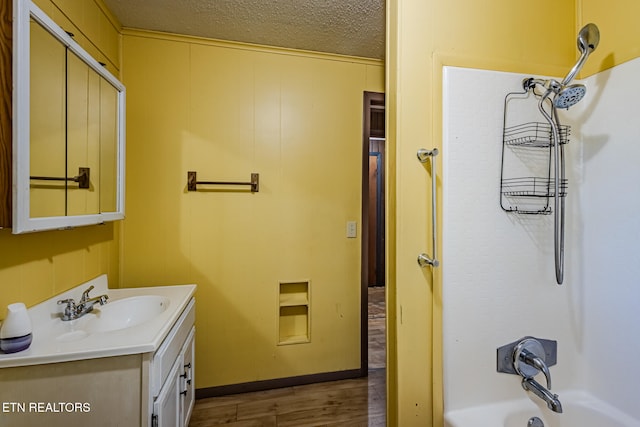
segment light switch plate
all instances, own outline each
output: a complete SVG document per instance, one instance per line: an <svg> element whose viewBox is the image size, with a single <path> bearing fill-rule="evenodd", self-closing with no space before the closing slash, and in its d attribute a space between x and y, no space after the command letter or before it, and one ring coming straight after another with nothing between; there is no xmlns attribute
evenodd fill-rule
<svg viewBox="0 0 640 427"><path fill-rule="evenodd" d="M357 236L357 222L355 221L349 221L347 222L347 226L346 237L349 238L356 238Z"/></svg>

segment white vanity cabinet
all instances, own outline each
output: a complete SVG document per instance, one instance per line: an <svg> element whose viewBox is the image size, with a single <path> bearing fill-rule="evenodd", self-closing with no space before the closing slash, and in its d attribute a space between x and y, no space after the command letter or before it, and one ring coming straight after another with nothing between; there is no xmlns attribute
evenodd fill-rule
<svg viewBox="0 0 640 427"><path fill-rule="evenodd" d="M195 319L195 303L192 299L160 347L150 358L148 366L149 380L149 413L150 425L154 427L187 427L195 399L194 369L195 365L194 361L195 331L194 323Z"/></svg>
<svg viewBox="0 0 640 427"><path fill-rule="evenodd" d="M0 401L4 405L0 411L0 426L27 427L42 425L49 427L63 427L80 425L142 427L154 426L187 427L194 403L195 293L196 285L185 285L133 288L109 289L106 274L82 284L28 309L33 328L33 341L29 349L21 352L0 355ZM109 303L74 321L62 321L60 317L61 306L56 303L61 299L78 299L88 287L93 287L94 295L109 294ZM136 319L118 310L137 311L138 319L151 309L160 310L141 322L123 327L114 320Z"/></svg>

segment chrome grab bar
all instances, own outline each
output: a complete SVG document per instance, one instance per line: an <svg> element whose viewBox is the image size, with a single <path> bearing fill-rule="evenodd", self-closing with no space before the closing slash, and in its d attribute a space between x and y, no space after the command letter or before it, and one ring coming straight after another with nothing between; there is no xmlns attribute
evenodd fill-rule
<svg viewBox="0 0 640 427"><path fill-rule="evenodd" d="M418 150L417 155L418 160L422 163L426 163L430 158L431 167L432 189L432 242L433 258L423 252L418 256L417 261L420 267L432 266L433 267L438 267L440 263L437 259L436 251L437 243L437 202L436 185L437 181L436 166L436 161L435 157L440 153L436 147L431 150L421 149Z"/></svg>

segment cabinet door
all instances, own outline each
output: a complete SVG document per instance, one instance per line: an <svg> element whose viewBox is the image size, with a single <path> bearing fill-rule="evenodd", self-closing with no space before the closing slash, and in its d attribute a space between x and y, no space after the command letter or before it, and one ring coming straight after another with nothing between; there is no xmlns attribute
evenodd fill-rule
<svg viewBox="0 0 640 427"><path fill-rule="evenodd" d="M183 423L182 426L188 426L195 400L195 386L194 382L195 364L195 355L194 351L195 343L195 327L193 327L186 341L182 351L182 366L183 372L181 376L182 382L182 387L180 391L181 401L181 411L183 419Z"/></svg>
<svg viewBox="0 0 640 427"><path fill-rule="evenodd" d="M66 81L66 69L65 65L66 51L65 47L37 22L32 20L30 24L30 46L31 50L30 63L29 98L30 103L29 118L29 159L30 177L65 177L66 140L65 129L67 111L65 107ZM62 216L66 214L65 184L29 179L29 195L30 217L35 218L55 216Z"/></svg>
<svg viewBox="0 0 640 427"><path fill-rule="evenodd" d="M153 405L153 421L152 425L156 427L176 427L181 425L180 406L180 388L182 380L180 376L182 369L182 358L179 357L173 366L166 381L161 389L159 394Z"/></svg>

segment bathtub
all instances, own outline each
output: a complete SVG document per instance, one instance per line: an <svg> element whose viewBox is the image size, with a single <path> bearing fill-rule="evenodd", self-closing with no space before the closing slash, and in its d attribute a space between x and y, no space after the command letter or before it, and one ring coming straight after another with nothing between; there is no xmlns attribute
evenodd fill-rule
<svg viewBox="0 0 640 427"><path fill-rule="evenodd" d="M445 427L527 427L529 419L536 416L544 423L544 427L640 427L640 420L635 419L588 393L577 391L566 391L558 393L563 407L563 414L557 414L549 410L542 401L538 402L536 397L508 401L445 412Z"/></svg>

